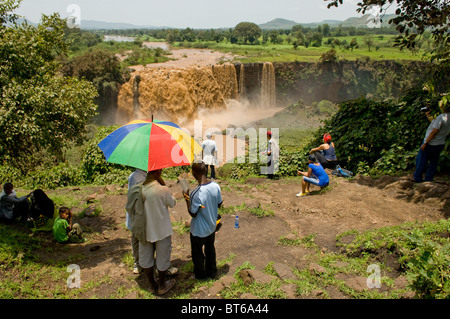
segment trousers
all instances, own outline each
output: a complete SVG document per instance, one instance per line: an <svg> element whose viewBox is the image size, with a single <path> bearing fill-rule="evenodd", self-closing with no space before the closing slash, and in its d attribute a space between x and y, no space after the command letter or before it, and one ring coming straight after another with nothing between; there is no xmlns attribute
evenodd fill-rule
<svg viewBox="0 0 450 319"><path fill-rule="evenodd" d="M191 248L191 253L194 266L194 273L196 279L201 279L214 278L217 274L216 257L216 253L214 244L215 240L215 231L212 234L204 238L200 237L193 236L192 233L190 234Z"/></svg>
<svg viewBox="0 0 450 319"><path fill-rule="evenodd" d="M445 145L429 145L428 143L424 151L420 148L416 160L416 168L413 176L416 182L422 182L422 176L425 171L425 181L433 181L433 179L437 169L439 158L440 152L444 149Z"/></svg>

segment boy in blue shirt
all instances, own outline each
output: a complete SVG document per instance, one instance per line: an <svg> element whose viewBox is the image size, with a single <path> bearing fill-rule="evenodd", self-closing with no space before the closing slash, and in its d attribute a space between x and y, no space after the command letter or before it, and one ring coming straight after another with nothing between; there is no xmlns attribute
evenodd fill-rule
<svg viewBox="0 0 450 319"><path fill-rule="evenodd" d="M303 175L302 182L302 191L296 195L297 197L306 196L309 192L309 188L311 183L321 187L322 188L328 186L329 182L329 178L326 172L320 163L316 159L315 155L309 155L308 162L309 162L308 167L308 171L304 172L298 171L298 175Z"/></svg>
<svg viewBox="0 0 450 319"><path fill-rule="evenodd" d="M192 173L194 177L198 182L198 187L189 195L189 191L183 192L187 205L188 211L192 218L190 235L191 247L191 253L193 261L195 278L200 280L209 278L213 278L217 275L216 256L215 248L214 244L215 240L215 233L218 216L218 209L222 204L221 190L219 185L206 177L206 165L202 162L192 164Z"/></svg>

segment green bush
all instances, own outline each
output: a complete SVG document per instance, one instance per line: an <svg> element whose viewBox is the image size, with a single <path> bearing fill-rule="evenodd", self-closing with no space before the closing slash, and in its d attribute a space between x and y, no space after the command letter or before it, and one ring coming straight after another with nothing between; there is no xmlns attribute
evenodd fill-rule
<svg viewBox="0 0 450 319"><path fill-rule="evenodd" d="M424 298L446 299L450 298L450 272L449 268L450 258L450 221L443 219L437 222L409 223L361 232L354 230L340 234L337 238L337 245L343 247L343 251L350 256L368 255L372 260L381 260L391 256L395 257L400 267L400 271L404 272L409 281L409 286L416 292L417 297ZM351 242L347 241L346 236L354 237Z"/></svg>
<svg viewBox="0 0 450 319"><path fill-rule="evenodd" d="M119 127L118 125L115 126L99 127L96 136L88 142L86 149L81 162L81 169L86 183L105 184L113 183L126 180L132 171L132 169L123 165L108 163L98 145L102 139Z"/></svg>
<svg viewBox="0 0 450 319"><path fill-rule="evenodd" d="M408 271L407 276L410 281L412 289L417 293L418 297L424 298L441 299L450 299L450 245L449 241L442 243L428 239L420 230L416 230L412 236L407 236L416 247L414 253L414 257L407 262Z"/></svg>
<svg viewBox="0 0 450 319"><path fill-rule="evenodd" d="M414 167L414 161L428 126L429 122L419 109L428 104L432 110L432 116L440 113L438 105L440 98L439 94L434 94L426 90L415 89L410 91L398 100L388 100L380 101L363 97L341 103L337 112L331 117L324 121L324 126L317 131L314 139L308 147L312 148L322 143L322 137L325 132L330 133L336 146L336 152L341 165L355 171L374 171L384 174L394 174L406 171ZM441 169L449 168L449 163L444 160L449 158L448 145L441 155Z"/></svg>

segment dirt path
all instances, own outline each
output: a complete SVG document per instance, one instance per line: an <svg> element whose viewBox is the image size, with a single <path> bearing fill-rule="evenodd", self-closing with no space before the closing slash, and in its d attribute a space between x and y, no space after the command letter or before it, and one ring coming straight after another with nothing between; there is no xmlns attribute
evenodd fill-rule
<svg viewBox="0 0 450 319"><path fill-rule="evenodd" d="M294 234L300 238L315 233L315 243L325 251L336 251L336 235L351 229L363 230L395 225L411 221L434 221L449 217L450 188L448 184L430 183L415 185L404 178L388 177L376 180L358 177L352 181L332 176L329 191L300 198L295 197L300 188L300 179L268 180L264 177L247 179L246 183L237 184L220 181L225 207L237 206L245 203L247 207L260 207L274 211L274 216L259 218L245 210L239 212L240 228L234 229L234 215L224 215L222 219L223 225L216 237L217 260L227 260L227 264L219 269L221 276L233 276L237 268L247 261L261 271L271 262L299 269L305 268L304 259L310 252L301 246L282 246L278 244L281 237ZM101 209L100 216L77 218L84 229L89 242L56 248L57 253L46 254L45 244L38 257L43 263L73 260L81 266L83 282L98 282L93 288L81 294L80 298L108 298L121 287L126 291L125 298L139 298L141 289L149 289L145 277L132 274L131 267L124 262L124 258L130 251L130 233L125 227L126 186L110 185L105 187L83 189L71 188L49 191L49 197L64 194L78 197L81 204L88 200ZM190 252L189 233L181 234L174 232L173 239L172 264L181 268L191 261ZM171 214L174 225L182 225L190 219L180 195L180 187L173 181L167 181L168 185L175 196L180 199ZM192 273L183 271L179 274L177 288L165 297L169 298L193 282L189 280ZM341 293L330 293L332 298L344 298ZM54 248L55 243L49 239L47 245ZM205 298L197 292L192 297ZM73 207L74 213L80 213L79 209Z"/></svg>
<svg viewBox="0 0 450 319"><path fill-rule="evenodd" d="M179 49L175 48L170 48L171 55L168 56L171 60L161 63L155 63L149 64L145 66L139 65L130 67L138 71L140 71L146 68L159 68L163 67L172 68L177 68L177 69L196 66L199 67L205 66L209 66L217 64L221 61L231 61L236 57L230 53L224 53L216 51L209 49L195 49L183 48ZM160 46L163 44L159 44Z"/></svg>

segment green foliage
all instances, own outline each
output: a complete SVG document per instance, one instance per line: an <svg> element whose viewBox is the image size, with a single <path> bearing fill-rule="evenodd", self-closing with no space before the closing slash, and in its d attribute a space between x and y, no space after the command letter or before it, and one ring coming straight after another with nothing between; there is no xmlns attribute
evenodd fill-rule
<svg viewBox="0 0 450 319"><path fill-rule="evenodd" d="M95 137L88 142L86 149L81 162L81 168L83 172L85 181L89 184L89 182L101 184L106 184L121 181L126 181L132 170L131 168L118 164L108 163L105 158L104 155L98 146L98 143L108 135L119 127L119 125L115 125L115 126L99 127Z"/></svg>
<svg viewBox="0 0 450 319"><path fill-rule="evenodd" d="M415 89L410 91L397 101L391 100L381 101L363 98L344 102L339 105L339 110L330 118L324 121L324 126L319 129L311 146L321 144L322 135L326 132L330 133L336 146L336 152L341 164L352 170L363 172L379 172L387 174L401 173L413 168L415 156L427 129L429 122L419 109L424 106L429 105L432 111L432 116L441 113L438 106L439 96L427 90ZM445 163L441 162L441 168L446 168ZM447 156L447 151L443 151L443 157Z"/></svg>
<svg viewBox="0 0 450 319"><path fill-rule="evenodd" d="M40 246L41 239L34 237L30 237L27 232L19 232L11 226L0 224L0 230L2 235L0 239L0 270L6 270L26 263L35 259L33 252L33 250Z"/></svg>
<svg viewBox="0 0 450 319"><path fill-rule="evenodd" d="M449 268L450 260L450 243L448 242L441 244L438 242L427 239L420 230L416 230L413 235L408 237L416 247L414 255L407 263L408 270L408 277L411 283L412 288L421 298L446 299L450 299L450 272Z"/></svg>
<svg viewBox="0 0 450 319"><path fill-rule="evenodd" d="M236 36L243 39L245 45L249 42L252 44L257 42L259 37L260 37L262 32L259 26L254 23L248 22L242 22L235 26L234 32Z"/></svg>
<svg viewBox="0 0 450 319"><path fill-rule="evenodd" d="M407 223L402 225L382 228L364 232L354 231L340 234L337 238L338 246L342 246L346 253L353 256L366 255L372 258L386 258L394 255L409 280L410 286L420 298L437 298L442 299L450 297L450 272L448 267L450 260L450 240L448 236L450 229L450 221L444 219L437 222L426 222L422 224L414 223ZM348 235L354 237L351 242L344 244Z"/></svg>
<svg viewBox="0 0 450 319"><path fill-rule="evenodd" d="M58 71L60 65L56 58L67 51L67 46L64 40L64 27L65 23L57 14L50 16L43 15L41 23L36 27L25 24L12 27L0 26L0 92L1 96L0 105L0 161L7 161L9 165L17 167L25 172L35 165L30 159L32 155L44 150L58 158L62 158L62 149L72 142L81 143L86 136L86 123L95 114L96 106L92 100L97 96L94 88L86 81L68 77L61 77ZM8 17L9 12L5 12L3 3L0 12ZM8 19L2 16L2 21Z"/></svg>

